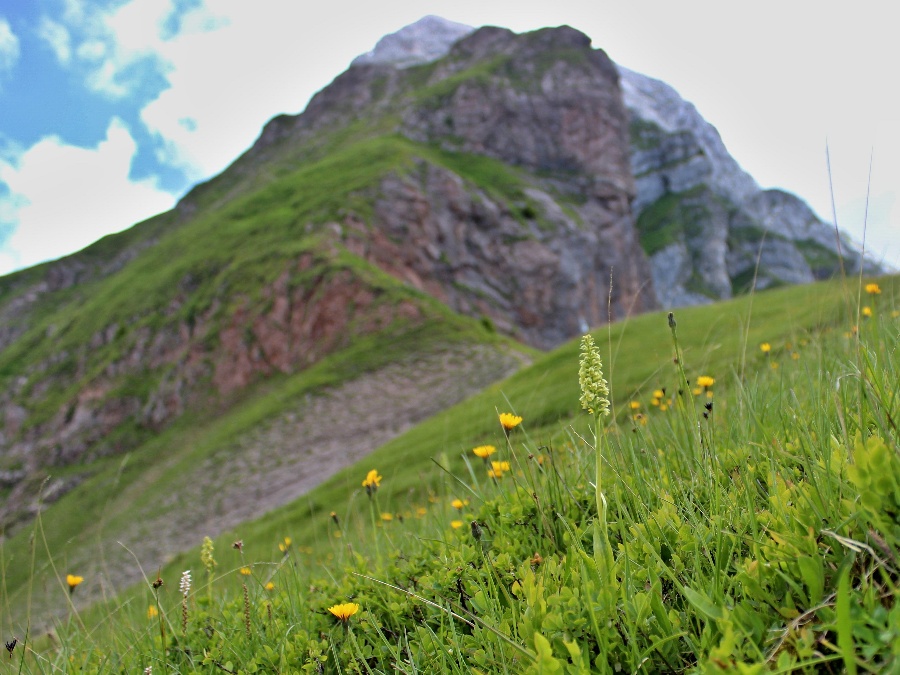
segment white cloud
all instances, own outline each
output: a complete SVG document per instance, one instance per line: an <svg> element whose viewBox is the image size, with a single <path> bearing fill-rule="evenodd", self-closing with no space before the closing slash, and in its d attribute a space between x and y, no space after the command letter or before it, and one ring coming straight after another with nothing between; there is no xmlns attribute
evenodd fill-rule
<svg viewBox="0 0 900 675"><path fill-rule="evenodd" d="M106 138L94 148L83 148L63 143L57 136L46 137L21 154L14 163L0 159L0 180L8 186L12 196L0 197L0 217L14 224L16 228L0 251L0 274L61 256L82 248L108 233L118 231L173 206L174 196L158 189L152 181L132 181L128 176L137 145L121 120L114 119L107 130Z"/></svg>
<svg viewBox="0 0 900 675"><path fill-rule="evenodd" d="M75 63L70 57L74 54L76 61L87 70L85 82L89 89L112 99L122 99L131 95L141 84L145 69L136 67L144 63L151 68L163 68L157 57L165 20L173 11L172 0L137 0L111 8L104 8L78 0L66 0L61 24L44 17L39 28L39 35L50 44L62 65Z"/></svg>
<svg viewBox="0 0 900 675"><path fill-rule="evenodd" d="M70 62L72 53L71 35L65 26L46 17L42 17L37 30L38 36L46 42L51 48L61 64L66 65Z"/></svg>
<svg viewBox="0 0 900 675"><path fill-rule="evenodd" d="M142 121L165 142L164 161L182 168L194 179L204 179L222 170L253 143L266 122L279 113L300 111L311 94L346 68L353 56L372 46L367 39L356 43L335 29L330 15L337 7L324 8L318 3L285 3L278 0L259 0L251 4L243 0L207 0L204 7L190 13L182 23L180 34L159 45L159 54L171 68L166 75L171 86L142 111Z"/></svg>
<svg viewBox="0 0 900 675"><path fill-rule="evenodd" d="M17 61L20 53L19 40L11 28L10 24L4 19L0 17L0 72L11 70Z"/></svg>

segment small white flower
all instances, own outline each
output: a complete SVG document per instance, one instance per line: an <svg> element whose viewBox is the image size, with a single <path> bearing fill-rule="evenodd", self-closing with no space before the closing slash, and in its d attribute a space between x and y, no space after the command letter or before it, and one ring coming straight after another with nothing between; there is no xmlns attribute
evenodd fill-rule
<svg viewBox="0 0 900 675"><path fill-rule="evenodd" d="M183 596L187 596L190 592L191 586L191 574L190 570L187 570L182 573L179 588Z"/></svg>

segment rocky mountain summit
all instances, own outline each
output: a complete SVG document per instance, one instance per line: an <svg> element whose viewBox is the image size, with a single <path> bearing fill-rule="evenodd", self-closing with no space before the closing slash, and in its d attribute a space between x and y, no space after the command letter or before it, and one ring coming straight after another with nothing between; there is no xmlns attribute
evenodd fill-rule
<svg viewBox="0 0 900 675"><path fill-rule="evenodd" d="M661 306L670 307L713 302L749 290L755 277L758 290L786 283L807 283L836 274L842 257L847 273L858 272L862 264L868 273L880 273L878 265L863 260L853 244L843 236L839 243L832 226L820 220L800 198L779 190L763 190L730 155L715 128L668 84L617 65L622 96L629 115L631 168L636 187L632 207L643 249L649 258L655 298ZM403 68L427 63L449 53L455 41L475 29L429 16L383 39L374 50L355 62L388 64Z"/></svg>

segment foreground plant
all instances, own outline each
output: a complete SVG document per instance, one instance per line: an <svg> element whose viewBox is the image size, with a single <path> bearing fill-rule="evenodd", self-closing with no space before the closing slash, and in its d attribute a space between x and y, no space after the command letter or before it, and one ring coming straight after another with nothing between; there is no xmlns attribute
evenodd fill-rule
<svg viewBox="0 0 900 675"><path fill-rule="evenodd" d="M609 389L608 384L603 374L602 361L597 347L591 335L582 336L579 372L579 381L581 392L580 402L583 409L588 411L593 417L594 423L595 487L595 500L598 515L594 525L594 561L600 573L601 578L610 583L614 582L613 573L614 564L612 547L609 540L607 518L607 501L603 491L603 450L607 448L605 420L610 414Z"/></svg>

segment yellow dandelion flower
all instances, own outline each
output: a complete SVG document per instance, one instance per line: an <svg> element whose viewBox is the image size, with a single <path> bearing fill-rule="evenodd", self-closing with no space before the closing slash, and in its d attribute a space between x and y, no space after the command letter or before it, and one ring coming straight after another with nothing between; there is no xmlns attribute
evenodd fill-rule
<svg viewBox="0 0 900 675"><path fill-rule="evenodd" d="M771 351L771 347L770 343L766 342L764 342L760 344L760 349L763 353L767 354Z"/></svg>
<svg viewBox="0 0 900 675"><path fill-rule="evenodd" d="M651 405L655 406L659 406L661 402L662 401L658 398L654 397L651 401Z"/></svg>
<svg viewBox="0 0 900 675"><path fill-rule="evenodd" d="M389 513L382 513L381 512L380 517L382 521L388 522L392 521L394 517L393 514Z"/></svg>
<svg viewBox="0 0 900 675"><path fill-rule="evenodd" d="M653 398L662 400L665 396L665 392L661 389L657 389L652 394Z"/></svg>
<svg viewBox="0 0 900 675"><path fill-rule="evenodd" d="M423 517L428 514L427 513L427 509L424 507L418 507L416 510L416 515L419 517Z"/></svg>
<svg viewBox="0 0 900 675"><path fill-rule="evenodd" d="M158 616L159 612L158 613L158 608L154 605L150 605L147 610L146 614L148 619L152 619Z"/></svg>
<svg viewBox="0 0 900 675"><path fill-rule="evenodd" d="M499 413L499 420L501 425L505 431L509 431L515 428L523 421L523 417L508 413Z"/></svg>
<svg viewBox="0 0 900 675"><path fill-rule="evenodd" d="M282 553L286 553L289 550L293 540L289 537L285 537L278 545L279 549Z"/></svg>
<svg viewBox="0 0 900 675"><path fill-rule="evenodd" d="M488 470L487 474L489 478L496 479L502 478L503 474L503 472L501 471L497 471L493 468Z"/></svg>
<svg viewBox="0 0 900 675"><path fill-rule="evenodd" d="M468 500L462 500L458 498L452 500L451 505L454 509L460 510L464 508L469 503Z"/></svg>
<svg viewBox="0 0 900 675"><path fill-rule="evenodd" d="M797 352L792 352L791 357L794 360L799 360L800 356L801 355Z"/></svg>
<svg viewBox="0 0 900 675"><path fill-rule="evenodd" d="M354 603L341 603L328 608L328 611L344 623L348 622L350 618L359 611L360 607L358 604Z"/></svg>
<svg viewBox="0 0 900 675"><path fill-rule="evenodd" d="M478 457L483 459L487 459L488 457L496 452L496 448L491 445L483 445L474 448L473 453Z"/></svg>
<svg viewBox="0 0 900 675"><path fill-rule="evenodd" d="M79 585L84 581L84 577L71 574L67 574L66 581L69 587L70 593Z"/></svg>
<svg viewBox="0 0 900 675"><path fill-rule="evenodd" d="M362 486L367 488L367 490L373 490L379 487L383 477L379 475L377 470L373 469L368 472L366 477L364 481L362 482Z"/></svg>
<svg viewBox="0 0 900 675"><path fill-rule="evenodd" d="M275 585L273 582L269 581L269 582L265 584L264 588L268 591L271 591L275 589Z"/></svg>
<svg viewBox="0 0 900 675"><path fill-rule="evenodd" d="M695 396L699 396L703 391L702 387L696 387L692 389L692 394Z"/></svg>
<svg viewBox="0 0 900 675"><path fill-rule="evenodd" d="M876 283L870 283L865 285L865 289L866 293L872 295L876 295L881 294L880 286Z"/></svg>
<svg viewBox="0 0 900 675"><path fill-rule="evenodd" d="M706 389L714 385L715 379L709 376L703 375L697 378L696 383L699 387Z"/></svg>
<svg viewBox="0 0 900 675"><path fill-rule="evenodd" d="M248 567L241 567L239 571L241 575L247 576L251 575L251 569Z"/></svg>
<svg viewBox="0 0 900 675"><path fill-rule="evenodd" d="M452 520L450 524L453 529L457 529L461 528L464 524L462 520Z"/></svg>
<svg viewBox="0 0 900 675"><path fill-rule="evenodd" d="M868 306L864 306L861 311L862 315L867 318L871 318L873 315L873 310Z"/></svg>
<svg viewBox="0 0 900 675"><path fill-rule="evenodd" d="M660 404L659 409L659 410L664 412L667 411L668 407L666 404Z"/></svg>
<svg viewBox="0 0 900 675"><path fill-rule="evenodd" d="M641 406L641 404L637 401L631 401L629 405L631 410L638 410Z"/></svg>
<svg viewBox="0 0 900 675"><path fill-rule="evenodd" d="M492 467L494 471L505 472L510 471L510 461L492 461Z"/></svg>

